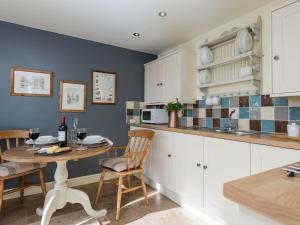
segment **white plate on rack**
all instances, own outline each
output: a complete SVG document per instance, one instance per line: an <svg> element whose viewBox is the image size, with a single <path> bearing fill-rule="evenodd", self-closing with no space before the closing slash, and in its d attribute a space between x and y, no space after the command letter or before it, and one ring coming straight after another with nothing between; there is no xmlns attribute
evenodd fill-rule
<svg viewBox="0 0 300 225"><path fill-rule="evenodd" d="M252 36L249 32L248 29L244 29L240 31L239 39L238 44L239 42L239 49L241 53L245 53L251 50L253 46L253 40Z"/></svg>

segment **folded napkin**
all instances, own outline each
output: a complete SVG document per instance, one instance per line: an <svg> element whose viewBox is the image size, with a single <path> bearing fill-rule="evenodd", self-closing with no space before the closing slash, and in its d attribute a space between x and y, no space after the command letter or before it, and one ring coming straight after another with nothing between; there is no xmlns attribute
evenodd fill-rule
<svg viewBox="0 0 300 225"><path fill-rule="evenodd" d="M36 139L36 144L49 144L58 142L58 138L57 137L49 136L41 136ZM26 144L33 144L33 140L31 139L30 139L26 141Z"/></svg>
<svg viewBox="0 0 300 225"><path fill-rule="evenodd" d="M108 145L113 145L113 142L106 138L99 135L89 135L91 136L87 136L83 141L83 144L86 145L93 144L97 144L101 143L105 141L108 143L110 144Z"/></svg>

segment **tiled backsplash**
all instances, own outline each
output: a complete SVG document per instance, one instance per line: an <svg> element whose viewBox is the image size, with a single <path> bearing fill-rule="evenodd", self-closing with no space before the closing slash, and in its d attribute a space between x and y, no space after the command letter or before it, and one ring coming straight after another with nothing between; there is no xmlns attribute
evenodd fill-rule
<svg viewBox="0 0 300 225"><path fill-rule="evenodd" d="M233 97L227 98L220 98L220 105L216 106L209 106L205 104L205 100L197 100L195 105L188 104L184 104L182 115L180 117L180 126L194 126L222 128L229 123L229 115L232 110L236 110L232 117L233 119L232 123L240 129L247 130L253 130L271 133L287 133L287 124L290 122L295 122L299 123L300 119L300 104L295 104L287 98L272 98L268 95L258 95L256 96ZM127 124L131 118L140 122L140 109L145 107L144 103L136 102L127 102ZM150 106L153 107L164 107L162 106Z"/></svg>

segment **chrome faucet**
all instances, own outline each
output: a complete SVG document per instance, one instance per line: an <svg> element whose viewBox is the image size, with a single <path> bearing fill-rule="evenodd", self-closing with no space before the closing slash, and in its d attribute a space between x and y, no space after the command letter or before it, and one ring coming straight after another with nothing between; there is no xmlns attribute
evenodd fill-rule
<svg viewBox="0 0 300 225"><path fill-rule="evenodd" d="M231 111L229 115L229 124L226 124L225 127L229 131L236 129L236 126L232 124L232 115L237 111L235 109L231 110Z"/></svg>

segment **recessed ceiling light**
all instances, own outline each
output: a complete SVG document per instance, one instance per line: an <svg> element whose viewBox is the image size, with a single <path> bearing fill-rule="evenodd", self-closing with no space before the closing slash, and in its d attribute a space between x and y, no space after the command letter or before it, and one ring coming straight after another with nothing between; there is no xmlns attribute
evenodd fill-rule
<svg viewBox="0 0 300 225"><path fill-rule="evenodd" d="M137 32L133 33L133 36L137 37L141 36L140 33L135 33Z"/></svg>
<svg viewBox="0 0 300 225"><path fill-rule="evenodd" d="M157 14L161 17L166 17L167 15L167 13L163 11L162 11Z"/></svg>

